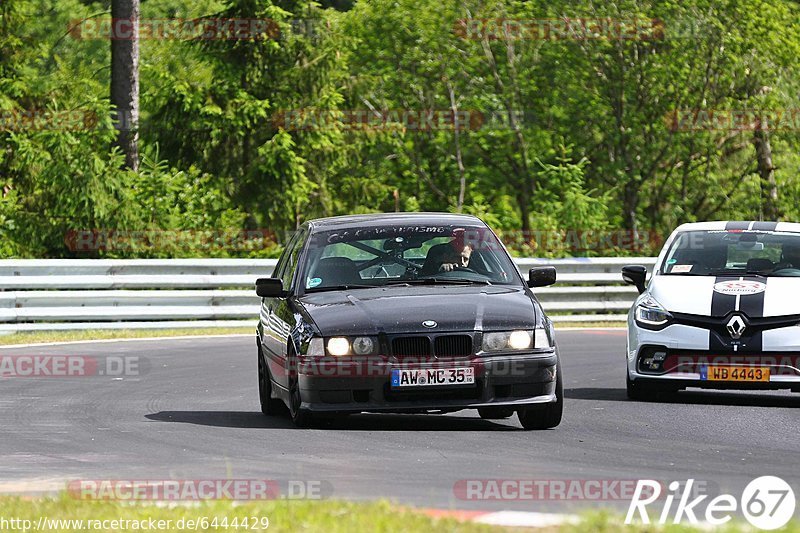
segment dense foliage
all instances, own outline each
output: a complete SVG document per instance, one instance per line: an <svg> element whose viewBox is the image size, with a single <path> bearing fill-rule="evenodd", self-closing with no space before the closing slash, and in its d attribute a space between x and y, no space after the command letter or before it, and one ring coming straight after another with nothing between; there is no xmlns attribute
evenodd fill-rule
<svg viewBox="0 0 800 533"><path fill-rule="evenodd" d="M243 39L151 38L141 40L141 166L136 173L123 168L109 109L109 39L75 31L82 21L101 21L109 16L108 0L1 0L0 11L0 257L273 256L290 231L307 218L350 213L424 210L475 213L495 227L518 253L546 255L652 253L650 246L627 246L618 239L600 239L596 245L558 246L551 235L645 235L651 245L680 222L708 219L800 218L799 112L795 108L800 35L797 3L786 0L567 0L386 0L323 2L253 0L144 0L141 7L144 20L241 19L270 21L270 33ZM557 33L565 17L575 22L612 21L605 34ZM75 247L75 233L149 237ZM635 36L615 34L613 21L644 26ZM219 238L264 228L259 242ZM755 124L725 119L749 113L772 118ZM84 117L65 126L53 117ZM21 120L39 114L40 122Z"/></svg>

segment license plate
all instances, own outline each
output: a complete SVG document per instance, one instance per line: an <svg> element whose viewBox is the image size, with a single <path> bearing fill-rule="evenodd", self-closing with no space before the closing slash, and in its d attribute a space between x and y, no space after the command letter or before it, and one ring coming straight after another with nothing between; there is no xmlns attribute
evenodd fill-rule
<svg viewBox="0 0 800 533"><path fill-rule="evenodd" d="M471 367L458 367L460 368L434 369L393 369L391 375L391 386L396 388L438 386L457 385L467 385L475 383L474 369Z"/></svg>
<svg viewBox="0 0 800 533"><path fill-rule="evenodd" d="M766 367L728 366L702 366L700 369L700 376L701 380L713 381L746 382L770 382L770 369Z"/></svg>

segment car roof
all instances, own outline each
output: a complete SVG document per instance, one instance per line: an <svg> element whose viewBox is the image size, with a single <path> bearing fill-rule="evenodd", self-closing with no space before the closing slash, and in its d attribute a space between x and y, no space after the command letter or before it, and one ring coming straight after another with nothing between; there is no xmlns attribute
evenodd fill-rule
<svg viewBox="0 0 800 533"><path fill-rule="evenodd" d="M770 231L789 232L796 232L800 233L800 223L788 222L748 221L710 221L708 222L685 223L676 228L675 232L695 231L734 230Z"/></svg>
<svg viewBox="0 0 800 533"><path fill-rule="evenodd" d="M418 225L445 224L457 224L485 226L484 222L477 217L470 215L435 212L407 212L405 213L383 213L337 216L310 220L308 223L312 230L323 230L346 226L356 228L366 228L402 224Z"/></svg>

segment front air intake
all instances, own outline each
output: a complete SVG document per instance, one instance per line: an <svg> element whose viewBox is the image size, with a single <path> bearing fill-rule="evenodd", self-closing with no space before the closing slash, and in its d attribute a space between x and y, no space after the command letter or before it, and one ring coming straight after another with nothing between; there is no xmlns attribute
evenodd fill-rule
<svg viewBox="0 0 800 533"><path fill-rule="evenodd" d="M435 338L435 355L439 357L465 357L472 354L472 338L468 335L446 335Z"/></svg>
<svg viewBox="0 0 800 533"><path fill-rule="evenodd" d="M396 357L418 357L431 355L431 343L429 338L424 336L411 336L409 337L400 337L393 339L392 343L393 355Z"/></svg>

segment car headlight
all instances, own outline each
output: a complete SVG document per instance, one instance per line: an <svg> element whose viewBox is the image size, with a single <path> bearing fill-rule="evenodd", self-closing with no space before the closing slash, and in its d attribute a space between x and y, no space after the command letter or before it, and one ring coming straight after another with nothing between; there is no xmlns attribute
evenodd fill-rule
<svg viewBox="0 0 800 533"><path fill-rule="evenodd" d="M523 330L514 330L516 331L496 332L487 332L483 334L482 349L486 352L491 352L509 350L523 350L532 348L533 344L533 336L531 331Z"/></svg>
<svg viewBox="0 0 800 533"><path fill-rule="evenodd" d="M327 340L327 353L332 356L336 356L359 355L359 356L372 355L376 353L377 341L375 338L366 336L354 337L356 338L338 337L332 337Z"/></svg>
<svg viewBox="0 0 800 533"><path fill-rule="evenodd" d="M357 355L368 355L374 353L375 343L372 338L368 337L357 337L352 341L352 346L353 352Z"/></svg>
<svg viewBox="0 0 800 533"><path fill-rule="evenodd" d="M651 329L663 327L672 319L672 315L656 300L651 296L646 296L637 306L635 310L635 320L640 326Z"/></svg>
<svg viewBox="0 0 800 533"><path fill-rule="evenodd" d="M330 355L335 356L344 356L350 354L350 343L348 339L343 337L333 337L327 340L327 350Z"/></svg>

